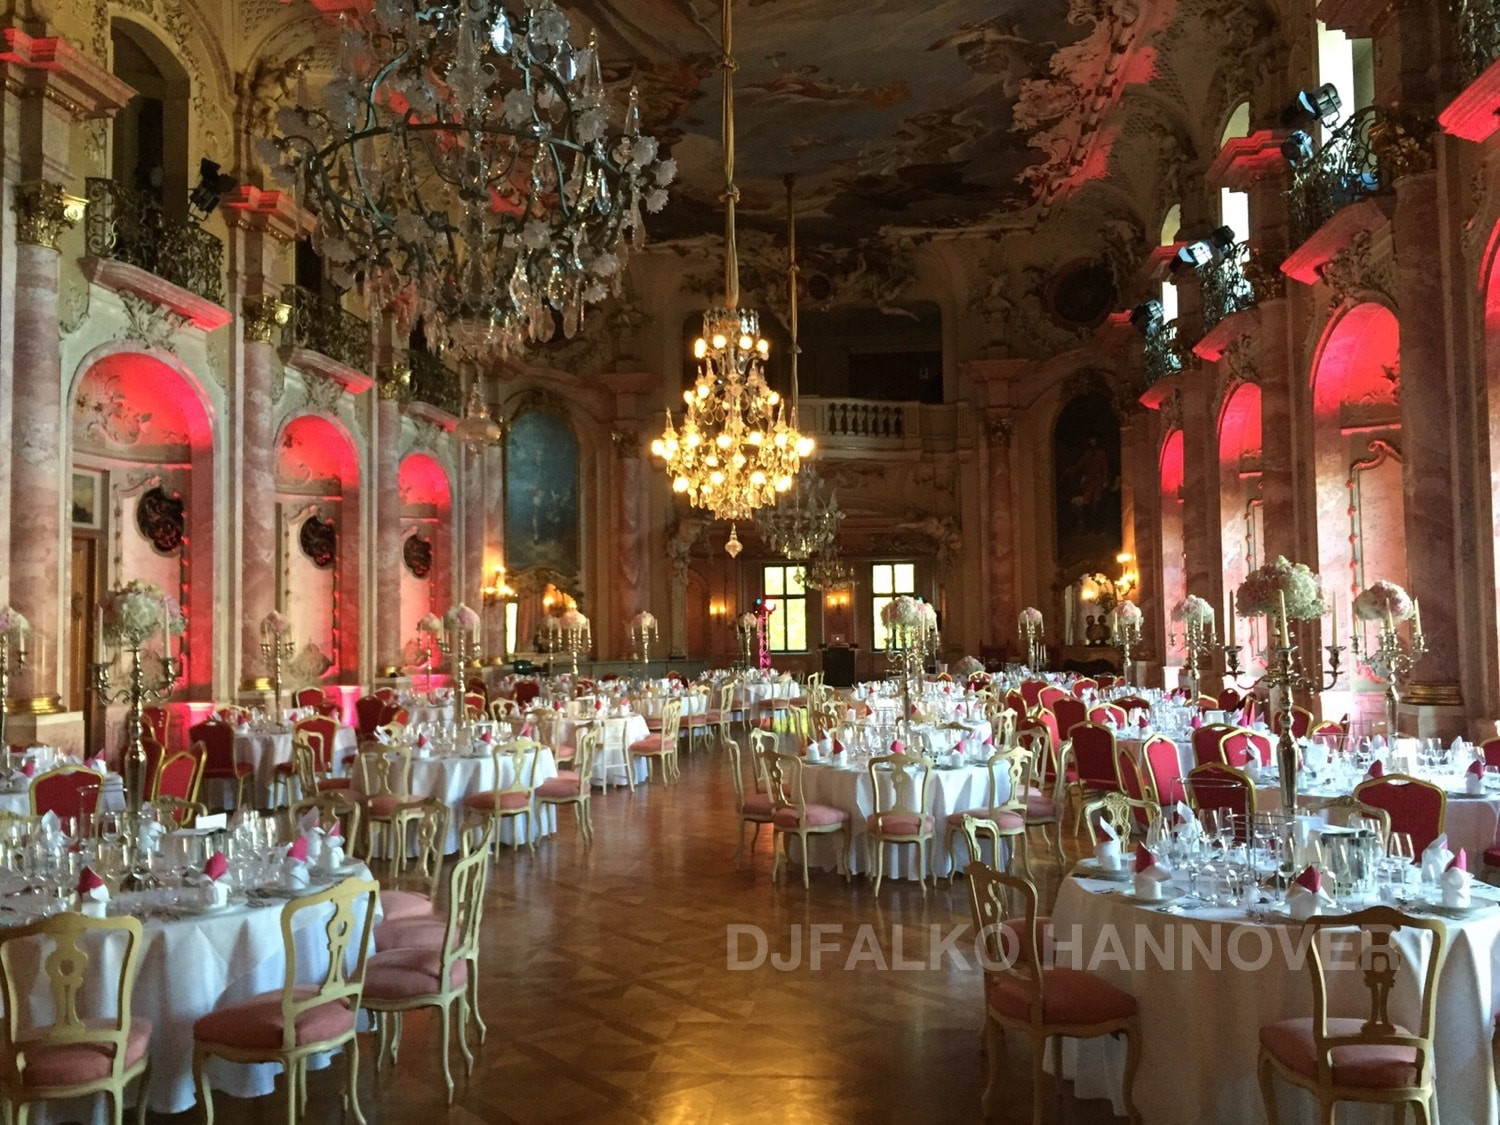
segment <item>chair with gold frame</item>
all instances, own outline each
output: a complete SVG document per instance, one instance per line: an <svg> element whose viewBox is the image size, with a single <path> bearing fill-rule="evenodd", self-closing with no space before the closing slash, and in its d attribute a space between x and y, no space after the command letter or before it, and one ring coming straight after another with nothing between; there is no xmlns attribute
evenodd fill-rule
<svg viewBox="0 0 1500 1125"><path fill-rule="evenodd" d="M295 839L308 812L316 812L317 826L326 833L337 824L349 853L353 855L359 836L363 808L348 791L334 790L303 798L293 804L287 811L286 834L288 839Z"/></svg>
<svg viewBox="0 0 1500 1125"><path fill-rule="evenodd" d="M593 766L602 738L601 730L592 726L578 736L572 768L540 783L535 791L539 814L542 807L556 808L567 805L573 805L578 828L586 850L592 846L593 830L590 804Z"/></svg>
<svg viewBox="0 0 1500 1125"><path fill-rule="evenodd" d="M1322 1121L1333 1121L1335 1103L1345 1101L1391 1105L1398 1121L1404 1120L1406 1105L1411 1105L1419 1122L1435 1121L1433 1037L1437 999L1437 982L1446 953L1447 930L1442 922L1407 915L1389 907L1376 906L1350 914L1310 918L1302 924L1309 939L1302 942L1312 980L1312 1016L1279 1021L1261 1028L1258 1070L1263 1099L1271 1125L1278 1123L1275 1079L1301 1087L1317 1099ZM1394 1022L1389 1001L1397 989L1398 976L1416 943L1406 942L1398 949L1392 939L1402 929L1430 936L1417 998L1419 1019L1415 1032ZM1367 1006L1364 1013L1342 1018L1330 1015L1329 981L1324 959L1330 952L1345 969L1338 977L1351 979L1337 993L1355 992L1363 984ZM1347 951L1330 948L1337 942L1355 945Z"/></svg>
<svg viewBox="0 0 1500 1125"><path fill-rule="evenodd" d="M148 807L154 810L159 824L177 829L189 829L193 827L200 816L206 816L209 810L203 803L172 796L159 796L146 803Z"/></svg>
<svg viewBox="0 0 1500 1125"><path fill-rule="evenodd" d="M536 836L536 789L539 783L536 774L540 743L530 739L520 739L511 744L492 744L491 755L498 788L469 795L463 802L461 833L466 836L488 823L494 827L492 842L498 844L502 825L507 821L520 821L512 835L512 848L521 846L520 834L524 829L526 846L534 855ZM500 780L508 776L511 782L500 788Z"/></svg>
<svg viewBox="0 0 1500 1125"><path fill-rule="evenodd" d="M744 831L747 825L752 829L751 843L752 857L760 826L772 824L773 812L771 798L765 787L760 765L766 752L775 750L776 736L773 731L752 730L749 737L752 750L751 760L755 767L754 790L747 792L743 771L740 746L732 736L721 734L721 743L729 760L736 801L736 807L739 824L734 860L736 869L740 866L744 848Z"/></svg>
<svg viewBox="0 0 1500 1125"><path fill-rule="evenodd" d="M945 846L950 857L950 886L960 868L956 861L955 838L962 833L966 818L984 822L987 827L987 834L996 842L995 865L999 866L999 844L1002 839L1008 841L1013 851L1019 848L1023 861L1023 868L1030 874L1026 834L1027 783L1031 770L1031 751L1017 748L998 750L990 756L985 765L987 778L985 804L981 808L959 811L948 815ZM978 851L970 851L969 858L982 858ZM1008 794L1002 802L996 798L1002 790Z"/></svg>
<svg viewBox="0 0 1500 1125"><path fill-rule="evenodd" d="M403 745L372 742L360 746L356 762L360 786L359 801L363 809L362 821L365 833L365 857L373 860L376 856L376 835L379 828L381 836L381 857L403 850L394 829L395 812L411 801L411 777L412 761L410 748Z"/></svg>
<svg viewBox="0 0 1500 1125"><path fill-rule="evenodd" d="M329 889L290 900L281 911L281 926L286 968L282 987L218 1009L194 1022L193 1071L206 1121L213 1125L213 1098L205 1065L214 1057L237 1063L279 1063L283 1066L288 1122L299 1121L307 1113L306 1070L310 1058L343 1048L348 1063L343 1107L362 1125L366 1122L358 1100L358 1053L356 1030L379 888L374 881L350 877ZM304 966L296 936L304 911L327 940L315 969ZM302 984L306 979L318 979L316 986Z"/></svg>
<svg viewBox="0 0 1500 1125"><path fill-rule="evenodd" d="M777 881L783 859L789 860L788 837L796 835L801 845L802 869L804 888L809 886L808 840L811 836L844 833L842 870L847 882L850 877L850 855L852 836L849 811L837 807L807 803L805 793L802 758L794 754L785 754L775 750L773 741L756 751L771 800L773 833L773 864L771 875L773 883ZM778 852L775 848L774 836L780 834L783 848Z"/></svg>
<svg viewBox="0 0 1500 1125"><path fill-rule="evenodd" d="M0 988L5 1007L4 1066L0 1068L0 1095L7 1122L26 1123L33 1103L107 1093L116 1125L122 1120L126 1087L139 1077L136 1120L144 1125L148 1101L151 1025L131 1014L142 943L141 921L130 917L94 918L65 911L0 933ZM40 972L50 987L54 1019L50 1025L39 1029L30 1025L31 1000ZM87 1005L109 1015L81 1011L83 997L91 992L91 985L111 995L111 1004Z"/></svg>
<svg viewBox="0 0 1500 1125"><path fill-rule="evenodd" d="M633 742L627 748L625 767L628 784L632 792L635 787L635 763L637 759L661 761L663 781L669 783L681 775L678 765L678 739L682 718L683 703L681 699L670 699L663 705L660 731Z"/></svg>
<svg viewBox="0 0 1500 1125"><path fill-rule="evenodd" d="M935 836L934 817L928 812L932 770L931 762L921 757L902 753L875 757L867 764L871 781L873 811L867 818L867 847L872 853L874 873L874 890L877 897L884 872L885 845L914 845L918 855L918 876L925 898Z"/></svg>

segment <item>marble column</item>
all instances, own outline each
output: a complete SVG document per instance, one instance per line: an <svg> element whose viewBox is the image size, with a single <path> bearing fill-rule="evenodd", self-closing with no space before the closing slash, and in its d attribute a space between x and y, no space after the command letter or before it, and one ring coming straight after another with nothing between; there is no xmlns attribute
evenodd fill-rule
<svg viewBox="0 0 1500 1125"><path fill-rule="evenodd" d="M645 548L646 536L642 511L643 504L640 435L634 427L619 427L611 434L615 451L614 512L615 534L614 554L615 558L613 600L616 621L609 632L615 636L614 652L617 657L628 658L632 655L629 621L645 608Z"/></svg>
<svg viewBox="0 0 1500 1125"><path fill-rule="evenodd" d="M1261 398L1261 491L1263 514L1262 563L1281 556L1294 560L1305 558L1298 546L1295 495L1292 389L1292 370L1287 350L1289 303L1285 297L1262 301L1258 307L1260 315L1257 366Z"/></svg>
<svg viewBox="0 0 1500 1125"><path fill-rule="evenodd" d="M504 437L500 441L486 448L483 455L484 490L481 497L484 525L484 556L491 566L505 566L504 513ZM505 628L508 604L502 601L490 606L485 615L485 652L492 660L511 655L506 645Z"/></svg>
<svg viewBox="0 0 1500 1125"><path fill-rule="evenodd" d="M486 485L483 469L484 449L471 449L460 441L458 447L463 480L461 546L463 562L460 588L454 599L479 610L484 606L482 590L486 583L484 547L485 529L484 492Z"/></svg>
<svg viewBox="0 0 1500 1125"><path fill-rule="evenodd" d="M1016 630L1020 607L1017 602L1017 568L1014 519L1012 456L1013 421L1007 416L993 416L986 424L987 483L986 504L988 571L988 623L986 640L991 644L1004 647L1019 643Z"/></svg>
<svg viewBox="0 0 1500 1125"><path fill-rule="evenodd" d="M1410 705L1460 707L1463 702L1460 687L1452 450L1453 408L1448 382L1443 303L1432 299L1433 286L1442 275L1437 172L1423 171L1402 177L1396 184L1397 204L1392 223L1396 268L1396 299L1401 312L1400 347L1404 509L1410 592L1419 599L1428 652L1415 669L1405 696Z"/></svg>
<svg viewBox="0 0 1500 1125"><path fill-rule="evenodd" d="M1212 408L1212 381L1202 369L1195 366L1184 372L1182 391L1182 424L1184 463L1183 541L1186 558L1186 592L1205 598L1212 605L1222 604L1222 540L1219 523L1217 443Z"/></svg>
<svg viewBox="0 0 1500 1125"><path fill-rule="evenodd" d="M32 626L30 671L23 673L28 683L14 695L30 697L25 709L36 715L61 711L66 658L68 566L64 540L64 498L61 482L70 478L64 470L62 436L69 423L63 404L59 324L59 243L63 234L81 217L81 201L72 200L57 183L38 181L17 186L15 197L16 229L14 311L14 366L11 462L11 512L24 515L26 534L12 538L10 554L10 604L28 618Z"/></svg>
<svg viewBox="0 0 1500 1125"><path fill-rule="evenodd" d="M243 577L239 594L241 610L241 692L258 693L271 689L270 669L261 649L261 622L276 608L278 553L276 528L275 439L274 388L278 358L274 347L286 317L286 307L271 297L247 298L242 305L241 321L245 341L242 372L241 446L238 470L241 490L240 547Z"/></svg>
<svg viewBox="0 0 1500 1125"><path fill-rule="evenodd" d="M399 397L404 369L394 369L383 374L379 382L375 440L376 499L374 611L378 678L392 678L401 676L403 639L400 606L402 560L401 509L399 486L400 445L402 420Z"/></svg>

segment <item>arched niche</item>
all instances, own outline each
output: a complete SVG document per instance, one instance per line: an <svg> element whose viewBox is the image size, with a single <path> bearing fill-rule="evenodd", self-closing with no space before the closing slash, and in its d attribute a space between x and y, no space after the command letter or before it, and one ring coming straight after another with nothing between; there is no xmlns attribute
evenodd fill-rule
<svg viewBox="0 0 1500 1125"><path fill-rule="evenodd" d="M1399 326L1394 314L1382 304L1367 302L1353 306L1329 324L1318 347L1312 369L1313 435L1315 466L1315 512L1318 531L1318 566L1329 588L1345 603L1362 587L1380 578L1405 585L1407 578L1403 482L1400 447L1399 360Z"/></svg>
<svg viewBox="0 0 1500 1125"><path fill-rule="evenodd" d="M1241 383L1232 388L1226 397L1220 415L1218 433L1221 550L1225 590L1234 591L1250 571L1264 562L1263 510L1261 501L1262 409L1260 388L1253 383Z"/></svg>
<svg viewBox="0 0 1500 1125"><path fill-rule="evenodd" d="M1159 461L1159 476L1161 523L1161 569L1163 593L1163 635L1172 636L1174 627L1170 619L1172 611L1186 595L1186 576L1183 519L1184 444L1182 430L1174 429L1167 436L1162 445ZM1180 658L1183 654L1175 647L1171 653Z"/></svg>
<svg viewBox="0 0 1500 1125"><path fill-rule="evenodd" d="M321 414L302 414L286 422L277 439L276 488L279 564L277 578L277 604L292 626L291 637L296 647L294 679L307 682L356 682L359 672L361 512L358 455L352 439L339 423Z"/></svg>
<svg viewBox="0 0 1500 1125"><path fill-rule="evenodd" d="M398 483L401 501L402 559L400 607L403 645L409 649L409 657L415 658L421 649L417 623L428 612L443 615L452 600L452 565L453 553L450 480L445 469L434 457L425 453L414 453L405 458L400 465Z"/></svg>
<svg viewBox="0 0 1500 1125"><path fill-rule="evenodd" d="M186 669L177 694L184 699L213 697L213 627L215 598L214 427L210 406L195 376L172 360L141 351L119 348L92 353L80 368L71 393L72 543L73 590L84 604L72 613L70 645L73 666L68 676L70 703L80 709L87 707L87 662L96 656L95 621L85 610L106 590L136 579L156 584L180 600L188 623L181 647Z"/></svg>

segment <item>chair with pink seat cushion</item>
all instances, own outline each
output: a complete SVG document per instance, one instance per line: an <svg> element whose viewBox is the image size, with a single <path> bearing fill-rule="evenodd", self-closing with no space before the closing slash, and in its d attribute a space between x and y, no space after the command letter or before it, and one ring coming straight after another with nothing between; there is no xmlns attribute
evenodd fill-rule
<svg viewBox="0 0 1500 1125"><path fill-rule="evenodd" d="M737 846L734 857L735 867L739 868L744 848L744 831L747 824L751 829L751 846L752 856L761 825L771 825L773 814L772 801L760 767L766 752L775 750L778 736L773 732L754 730L750 731L751 761L755 768L753 787L747 790L741 763L741 754L738 742L723 729L719 739L729 761L735 794L738 821Z"/></svg>
<svg viewBox="0 0 1500 1125"><path fill-rule="evenodd" d="M468 1045L467 1031L470 984L477 975L480 926L489 859L489 834L495 830L491 820L473 851L455 865L449 876L446 914L442 921L443 934L436 949L419 946L383 949L368 960L361 1007L380 1014L377 1043L377 1069L388 1053L391 1064L396 1065L403 1012L432 1007L440 1010L440 1056L450 1106L455 1092L449 1063L450 1019L455 1003L458 1008L459 1046L465 1061L466 1074L473 1074L473 1057Z"/></svg>
<svg viewBox="0 0 1500 1125"><path fill-rule="evenodd" d="M214 1057L237 1063L277 1062L283 1066L288 1122L299 1120L299 1107L305 1113L305 1072L309 1058L343 1048L348 1064L343 1106L360 1122L365 1121L358 1102L358 1053L355 1031L379 889L373 880L349 878L324 891L294 898L280 912L286 975L280 988L215 1010L194 1022L193 1071L206 1118L213 1121L212 1091L208 1081L207 1062ZM314 965L305 965L295 935L305 924L308 932L324 936ZM319 979L316 985L298 984L302 979Z"/></svg>
<svg viewBox="0 0 1500 1125"><path fill-rule="evenodd" d="M404 745L369 742L360 745L356 761L356 775L359 782L358 799L363 811L365 857L372 860L377 854L376 842L378 829L382 856L392 856L404 850L404 843L395 830L395 820L398 812L412 801L411 786L412 759L410 748ZM357 842L351 840L351 850Z"/></svg>
<svg viewBox="0 0 1500 1125"><path fill-rule="evenodd" d="M959 869L954 848L955 839L964 831L965 818L984 823L995 846L995 863L999 865L1001 840L1010 843L1011 854L1006 857L1008 868L1015 849L1020 848L1025 869L1030 873L1026 847L1028 780L1031 771L1032 751L1017 747L996 751L986 762L986 803L979 808L955 812L947 817L945 843L950 859L950 886ZM968 840L970 858L983 858L974 848L975 840Z"/></svg>
<svg viewBox="0 0 1500 1125"><path fill-rule="evenodd" d="M1163 735L1153 735L1144 742L1141 751L1141 758L1153 798L1159 806L1170 807L1187 800L1187 793L1181 770L1181 764L1176 743Z"/></svg>
<svg viewBox="0 0 1500 1125"><path fill-rule="evenodd" d="M1410 836L1414 854L1418 859L1430 843L1446 831L1446 792L1435 784L1403 774L1387 774L1382 777L1363 781L1354 788L1353 795L1362 803L1386 810L1390 816L1392 833L1404 833Z"/></svg>
<svg viewBox="0 0 1500 1125"><path fill-rule="evenodd" d="M1038 724L1017 732L1017 744L1031 753L1025 789L1026 795L1025 819L1028 836L1032 829L1041 829L1044 846L1048 841L1048 828L1055 829L1052 840L1055 857L1060 867L1064 861L1061 839L1061 823L1056 754L1045 726ZM1050 757L1052 769L1048 770L1047 764ZM1029 857L1029 843L1025 856Z"/></svg>
<svg viewBox="0 0 1500 1125"><path fill-rule="evenodd" d="M681 774L678 765L678 739L681 726L683 703L681 697L667 700L663 705L661 715L661 729L629 744L626 756L626 773L629 786L633 792L635 785L635 761L642 758L648 762L656 760L661 761L663 781L668 784Z"/></svg>
<svg viewBox="0 0 1500 1125"><path fill-rule="evenodd" d="M398 846L389 876L381 891L382 925L411 917L434 917L433 904L444 860L452 812L443 797L435 796L415 798L397 810L393 818L392 833L404 846ZM380 928L377 927L377 949L380 948Z"/></svg>
<svg viewBox="0 0 1500 1125"><path fill-rule="evenodd" d="M537 766L541 744L531 739L519 739L509 744L493 743L490 751L498 788L473 794L464 799L461 832L468 835L490 822L495 830L491 840L498 844L502 826L507 821L519 821L512 838L512 847L520 847L520 834L524 827L526 847L535 854L536 825L535 814L536 806L535 791L538 785ZM511 783L503 788L498 787L498 781L509 773Z"/></svg>
<svg viewBox="0 0 1500 1125"><path fill-rule="evenodd" d="M1406 1105L1414 1107L1418 1121L1435 1121L1433 1043L1438 980L1447 950L1447 931L1441 921L1410 916L1384 905L1348 914L1307 919L1301 941L1312 980L1312 1015L1278 1021L1261 1027L1258 1070L1263 1099L1271 1125L1279 1122L1275 1082L1279 1079L1308 1091L1318 1100L1321 1121L1333 1121L1335 1103L1345 1101L1393 1106L1398 1121L1405 1119ZM1412 1011L1410 989L1400 981L1421 986L1413 1001L1419 1017L1414 1031L1396 1023L1390 1009L1391 996L1402 993L1403 1011ZM1411 964L1413 953L1422 965Z"/></svg>
<svg viewBox="0 0 1500 1125"><path fill-rule="evenodd" d="M973 925L986 947L983 960L986 1009L985 1033L988 1075L981 1106L986 1119L998 1110L1004 1071L1004 1032L1012 1029L1026 1034L1031 1042L1033 1123L1041 1125L1047 1044L1063 1038L1082 1039L1124 1035L1127 1047L1122 1093L1131 1122L1140 1122L1131 1097L1139 1056L1140 1022L1135 998L1092 972L1056 966L1045 953L1046 932L1038 915L1036 889L1030 881L998 871L980 861L971 861L966 868ZM1055 1081L1061 1082L1061 1067L1054 1065ZM1005 925L1019 918L1020 926Z"/></svg>
<svg viewBox="0 0 1500 1125"><path fill-rule="evenodd" d="M874 872L874 889L877 897L884 872L885 845L911 844L917 848L919 881L925 898L932 846L935 839L935 820L928 812L932 766L925 758L898 753L873 758L868 765L872 788L873 812L866 818L867 846L872 852Z"/></svg>
<svg viewBox="0 0 1500 1125"><path fill-rule="evenodd" d="M144 1125L149 1083L151 1023L131 1015L142 942L141 922L129 916L95 919L73 912L65 912L0 932L0 990L5 1006L5 1034L0 1053L0 1098L4 1102L7 1120L26 1122L31 1103L82 1097L102 1093L110 1095L115 1122L120 1122L126 1087L140 1077L137 1093L137 1120ZM40 976L49 986L54 1022L44 1027L32 1026L33 999Z"/></svg>
<svg viewBox="0 0 1500 1125"><path fill-rule="evenodd" d="M789 863L789 837L796 836L800 841L804 889L809 886L808 839L813 836L843 833L844 839L842 870L847 882L850 876L849 850L852 842L849 811L835 807L808 803L805 794L802 759L795 754L784 754L774 749L774 739L757 750L759 766L771 800L773 836L773 864L771 875L773 883L777 880L783 858ZM778 852L775 848L774 836L780 834L783 848Z"/></svg>
<svg viewBox="0 0 1500 1125"><path fill-rule="evenodd" d="M580 732L574 751L571 769L563 771L541 783L536 790L538 808L572 806L585 849L591 847L593 836L590 801L592 770L602 738L598 727L591 727Z"/></svg>

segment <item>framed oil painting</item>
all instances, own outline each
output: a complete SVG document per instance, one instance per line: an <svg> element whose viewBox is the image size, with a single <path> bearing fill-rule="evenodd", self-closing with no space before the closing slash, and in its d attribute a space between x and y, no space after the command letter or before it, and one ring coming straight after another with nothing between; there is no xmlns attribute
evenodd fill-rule
<svg viewBox="0 0 1500 1125"><path fill-rule="evenodd" d="M1090 390L1071 399L1058 414L1054 432L1054 470L1056 513L1056 553L1058 566L1066 570L1085 562L1111 573L1122 542L1121 466L1120 429L1108 392Z"/></svg>
<svg viewBox="0 0 1500 1125"><path fill-rule="evenodd" d="M507 436L505 505L507 567L513 574L541 566L573 578L579 574L579 444L565 417L549 410L528 410L515 416Z"/></svg>
<svg viewBox="0 0 1500 1125"><path fill-rule="evenodd" d="M93 470L75 469L72 473L71 506L73 527L96 529L102 529L104 473Z"/></svg>

